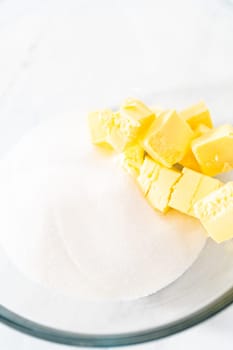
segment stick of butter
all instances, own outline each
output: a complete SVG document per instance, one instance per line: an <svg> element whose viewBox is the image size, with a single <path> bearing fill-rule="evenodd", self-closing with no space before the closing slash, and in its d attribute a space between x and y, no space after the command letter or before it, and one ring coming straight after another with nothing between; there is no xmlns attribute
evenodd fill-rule
<svg viewBox="0 0 233 350"><path fill-rule="evenodd" d="M229 239L233 238L233 182L229 182L217 190L213 192L207 196L196 203L194 207L195 215L199 218L209 235L212 239L219 243Z"/></svg>
<svg viewBox="0 0 233 350"><path fill-rule="evenodd" d="M213 176L218 174L224 172L231 170L233 166L233 127L230 125L223 125L210 131L206 133L202 136L196 139L192 143L192 150L196 159L198 162L202 172L208 175Z"/></svg>
<svg viewBox="0 0 233 350"><path fill-rule="evenodd" d="M182 175L174 186L169 203L170 207L186 214L194 216L193 205L199 200L215 190L223 184L219 180L209 177L199 173L187 168L183 168Z"/></svg>
<svg viewBox="0 0 233 350"><path fill-rule="evenodd" d="M200 102L179 112L180 116L188 123L193 130L197 128L199 124L203 124L212 129L213 125L213 124L209 111L207 107L203 101Z"/></svg>
<svg viewBox="0 0 233 350"><path fill-rule="evenodd" d="M170 167L179 162L184 156L187 152L190 146L192 140L194 136L193 132L187 123L180 117L178 115L175 110L172 110L158 117L152 124L146 133L144 139L142 143L145 150L154 160L160 163L165 166Z"/></svg>

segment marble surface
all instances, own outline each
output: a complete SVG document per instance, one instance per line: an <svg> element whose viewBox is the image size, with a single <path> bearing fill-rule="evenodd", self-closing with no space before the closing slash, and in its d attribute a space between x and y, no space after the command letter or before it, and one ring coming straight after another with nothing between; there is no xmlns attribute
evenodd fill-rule
<svg viewBox="0 0 233 350"><path fill-rule="evenodd" d="M0 122L9 132L0 143L1 148L8 147L9 135L16 140L20 137L22 125L27 121L43 119L45 115L95 107L112 105L126 96L135 95L141 96L166 89L219 84L230 84L233 80L233 5L231 0L182 0L174 1L162 0L120 0L116 1L98 0L68 0L64 1L54 0L0 0ZM232 340L233 306L205 323L183 333L151 344L136 346L135 349L194 349L204 345L213 349L228 349ZM6 350L17 349L21 350L34 349L68 349L68 347L51 344L20 334L0 324L0 348ZM14 126L13 132L11 126L13 122Z"/></svg>

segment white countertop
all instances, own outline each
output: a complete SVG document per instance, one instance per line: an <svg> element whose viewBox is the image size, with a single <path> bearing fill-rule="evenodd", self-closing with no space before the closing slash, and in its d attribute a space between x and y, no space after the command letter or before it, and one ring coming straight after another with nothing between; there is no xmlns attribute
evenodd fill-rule
<svg viewBox="0 0 233 350"><path fill-rule="evenodd" d="M229 0L180 0L176 1L160 0L120 0L116 1L52 0L0 0L0 122L11 123L13 116L20 136L20 127L25 118L32 116L36 119L43 118L43 115L89 107L108 106L127 96L145 94L168 89L233 81L233 3ZM228 349L233 339L232 327L233 321L233 307L229 307L226 311L199 326L172 337L157 342L135 347L135 349L195 349L201 346L214 349ZM68 347L51 344L25 336L0 324L0 348L5 350L50 349L68 349Z"/></svg>

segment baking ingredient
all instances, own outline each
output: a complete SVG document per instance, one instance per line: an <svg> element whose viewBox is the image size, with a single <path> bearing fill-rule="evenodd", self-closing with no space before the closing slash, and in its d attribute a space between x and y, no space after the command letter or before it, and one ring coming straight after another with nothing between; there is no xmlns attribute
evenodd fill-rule
<svg viewBox="0 0 233 350"><path fill-rule="evenodd" d="M163 114L156 119L146 133L143 142L143 146L146 152L156 161L160 163L165 166L170 167L179 162L184 156L187 152L194 135L193 132L187 123L173 110L171 110L164 114Z"/></svg>
<svg viewBox="0 0 233 350"><path fill-rule="evenodd" d="M193 130L194 130L201 124L203 124L212 129L213 125L213 124L209 111L207 107L203 101L200 102L185 109L179 112L180 116L188 123Z"/></svg>
<svg viewBox="0 0 233 350"><path fill-rule="evenodd" d="M201 180L196 191L193 196L191 208L189 212L189 215L195 216L194 207L195 203L206 196L213 192L222 186L223 186L223 184L220 180L204 175L202 175Z"/></svg>
<svg viewBox="0 0 233 350"><path fill-rule="evenodd" d="M130 145L139 139L144 133L151 123L155 118L154 112L149 109L144 103L136 99L131 98L125 101L120 108L120 110L114 113L114 124L111 130L109 138L109 142L114 149L118 152L122 152Z"/></svg>
<svg viewBox="0 0 233 350"><path fill-rule="evenodd" d="M135 177L139 175L140 169L143 163L144 157L144 153L145 153L142 147L138 144L134 144L126 148L121 157L121 162L124 169L130 174Z"/></svg>
<svg viewBox="0 0 233 350"><path fill-rule="evenodd" d="M201 171L200 167L194 155L191 147L189 147L189 149L183 158L179 163L180 164L185 167L193 170L198 172L202 172Z"/></svg>
<svg viewBox="0 0 233 350"><path fill-rule="evenodd" d="M92 143L99 146L106 148L111 148L118 152L122 152L132 141L132 137L121 128L121 117L119 112L114 112L110 110L99 110L101 111L96 111L89 113L88 117L88 121Z"/></svg>
<svg viewBox="0 0 233 350"><path fill-rule="evenodd" d="M208 132L202 136L194 140L192 144L192 149L195 157L198 162L202 172L207 175L214 176L220 173L230 171L233 167L233 126L229 125L223 125Z"/></svg>
<svg viewBox="0 0 233 350"><path fill-rule="evenodd" d="M189 148L182 160L179 163L183 166L199 172L201 172L200 166L199 165L194 155L190 144ZM195 130L194 131L194 139L201 136L212 129L208 128L205 124L199 124Z"/></svg>
<svg viewBox="0 0 233 350"><path fill-rule="evenodd" d="M233 182L229 182L223 186L210 194L196 203L194 207L195 212L196 216L200 219L207 232L212 239L219 243L229 239L233 238L233 229L232 225L233 211Z"/></svg>
<svg viewBox="0 0 233 350"><path fill-rule="evenodd" d="M147 155L146 155L144 159L144 161L140 169L140 173L137 179L138 184L144 195L147 195L153 181L157 179L159 171L161 167L160 165L153 160Z"/></svg>
<svg viewBox="0 0 233 350"><path fill-rule="evenodd" d="M131 100L133 105L136 104L129 116L121 109L119 113L119 120L125 116L126 122L122 131L123 137L130 135L131 139L121 157L123 166L128 172L135 177L140 189L152 208L165 214L171 208L190 216L196 216L194 205L223 186L222 182L210 176L229 171L233 169L233 125L224 125L214 129L209 111L204 102L200 102L178 113L174 110L163 110L154 106L154 120L139 126L138 132L133 131L132 125L127 121L130 117L142 119L148 116L147 107L136 100ZM210 219L208 225L213 224ZM199 209L198 215L202 216ZM219 231L220 237L224 237Z"/></svg>
<svg viewBox="0 0 233 350"><path fill-rule="evenodd" d="M182 212L188 215L194 215L193 208L194 204L199 200L215 190L215 189L219 188L222 184L219 180L209 177L199 173L187 168L183 168L182 175L178 180L174 186L169 203L169 206L172 208Z"/></svg>
<svg viewBox="0 0 233 350"><path fill-rule="evenodd" d="M211 128L206 126L205 124L200 124L195 128L194 133L195 131L195 138L196 138L203 135L204 134L212 130L211 129Z"/></svg>
<svg viewBox="0 0 233 350"><path fill-rule="evenodd" d="M113 112L110 110L104 110L100 111L97 111L89 113L88 118L89 127L91 136L92 143L98 145L102 146L109 147L109 138L113 124Z"/></svg>
<svg viewBox="0 0 233 350"><path fill-rule="evenodd" d="M92 141L92 143L99 145L104 144L110 145L115 151L120 152L124 151L129 146L141 137L152 122L156 117L154 112L149 109L143 102L132 98L126 100L121 106L119 111L115 112L108 110L99 111L90 113L88 118Z"/></svg>
<svg viewBox="0 0 233 350"><path fill-rule="evenodd" d="M108 140L108 142L111 146L116 152L120 152L124 151L127 146L134 141L130 134L123 132L125 131L121 129L121 117L119 112L114 112L113 115L113 124L109 133Z"/></svg>
<svg viewBox="0 0 233 350"><path fill-rule="evenodd" d="M57 118L36 128L22 139L0 164L1 186L0 206L1 210L0 231L0 242L10 258L19 269L30 278L37 281L59 293L71 295L81 299L102 299L106 300L133 299L153 293L172 282L185 272L198 256L205 243L205 234L197 221L171 210L165 216L159 213L155 214L139 191L135 190L135 183L116 163L117 156L110 156L91 145L89 138L85 117L69 117L66 113L65 117Z"/></svg>
<svg viewBox="0 0 233 350"><path fill-rule="evenodd" d="M182 175L178 171L160 166L159 169L156 179L154 179L152 183L149 191L147 195L147 199L153 208L165 213L168 211L169 207L169 205L168 207L170 197L173 187L180 177Z"/></svg>
<svg viewBox="0 0 233 350"><path fill-rule="evenodd" d="M121 119L121 125L120 125L122 132L128 135L133 139L140 138L140 137L156 117L154 112L141 101L133 98L128 98L121 106L119 111Z"/></svg>
<svg viewBox="0 0 233 350"><path fill-rule="evenodd" d="M190 169L186 168L185 167L182 171L182 176L179 180L175 185L169 202L169 206L186 214L189 214L190 211L192 206L192 200L201 180L201 174Z"/></svg>

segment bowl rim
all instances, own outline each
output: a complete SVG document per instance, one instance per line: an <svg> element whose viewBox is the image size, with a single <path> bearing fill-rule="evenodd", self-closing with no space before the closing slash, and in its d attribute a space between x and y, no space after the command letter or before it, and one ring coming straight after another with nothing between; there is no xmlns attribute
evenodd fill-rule
<svg viewBox="0 0 233 350"><path fill-rule="evenodd" d="M201 323L207 320L225 309L233 303L233 287L215 300L191 314L177 320L155 328L152 328L141 331L115 334L103 334L97 335L71 332L50 327L34 322L19 315L0 305L0 322L20 332L31 336L40 339L63 345L89 347L116 347L140 344L161 339L183 331Z"/></svg>

